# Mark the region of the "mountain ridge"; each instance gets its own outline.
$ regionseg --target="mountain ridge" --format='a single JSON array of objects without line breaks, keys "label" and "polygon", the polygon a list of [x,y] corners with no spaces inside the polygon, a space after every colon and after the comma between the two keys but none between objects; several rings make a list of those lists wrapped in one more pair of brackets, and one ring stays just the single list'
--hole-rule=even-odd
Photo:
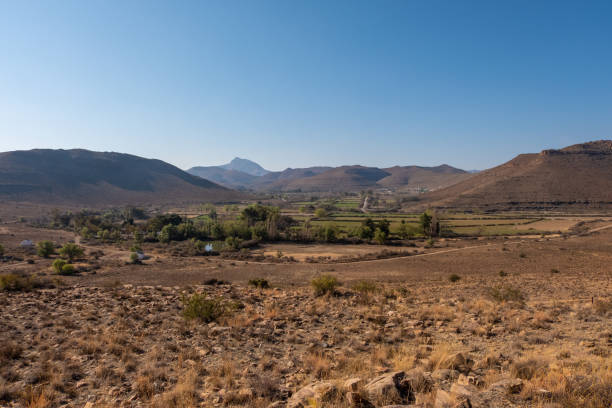
[{"label": "mountain ridge", "polygon": [[550,149],[535,153],[520,154],[506,163],[475,174],[470,178],[448,187],[423,195],[423,204],[431,207],[488,210],[511,209],[531,209],[556,208],[561,206],[598,208],[612,207],[612,140],[600,140],[573,145],[560,149]]},{"label": "mountain ridge", "polygon": [[97,152],[84,149],[35,149],[0,153],[0,197],[5,199],[41,202],[64,203],[76,202],[93,206],[102,205],[178,202],[182,201],[225,200],[237,197],[237,193],[210,181],[190,174],[168,163],[155,159],[147,159],[130,154],[111,152]]}]

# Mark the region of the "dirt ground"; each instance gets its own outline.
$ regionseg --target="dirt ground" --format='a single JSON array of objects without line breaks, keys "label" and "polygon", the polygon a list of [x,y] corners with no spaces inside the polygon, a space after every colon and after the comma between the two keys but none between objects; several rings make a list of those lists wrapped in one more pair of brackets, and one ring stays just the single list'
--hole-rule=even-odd
[{"label": "dirt ground", "polygon": [[[128,265],[128,248],[85,244],[86,256],[78,265],[83,271],[75,276],[64,276],[50,288],[0,292],[0,406],[27,407],[178,407],[205,406],[298,407],[381,407],[393,404],[426,407],[611,407],[612,396],[612,228],[604,221],[588,225],[593,232],[565,237],[499,238],[444,240],[427,249],[419,242],[406,257],[343,263],[261,263],[209,257],[177,257],[157,245],[144,249],[152,257],[141,265]],[[25,252],[17,246],[24,239],[51,239],[59,244],[76,239],[70,232],[34,229],[18,223],[1,225],[0,240],[9,255],[19,258],[0,263],[0,274],[15,273],[53,279],[51,261]],[[223,313],[211,323],[183,318],[185,300],[199,292],[223,305]],[[345,254],[363,249],[336,245],[313,246],[265,245],[264,252]],[[316,297],[309,281],[322,274],[330,274],[340,282],[334,293]],[[246,285],[251,278],[268,279],[271,289],[257,289]],[[212,278],[227,282],[220,285],[203,285]],[[92,250],[105,253],[95,260]]]}]

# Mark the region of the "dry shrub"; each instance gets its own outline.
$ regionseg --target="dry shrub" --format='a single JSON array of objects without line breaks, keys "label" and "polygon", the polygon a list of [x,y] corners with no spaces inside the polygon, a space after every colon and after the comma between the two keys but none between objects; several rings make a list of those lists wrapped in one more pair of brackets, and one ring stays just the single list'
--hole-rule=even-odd
[{"label": "dry shrub", "polygon": [[610,301],[598,299],[593,304],[593,311],[598,314],[604,316],[608,316],[606,315],[612,314],[612,300],[608,300]]},{"label": "dry shrub", "polygon": [[155,399],[152,405],[155,408],[190,408],[197,405],[197,387],[198,389],[197,372],[190,370],[181,376],[175,386],[170,390],[162,394],[159,398]]},{"label": "dry shrub", "polygon": [[17,343],[11,340],[9,340],[0,342],[0,361],[12,360],[20,358],[23,352],[23,347]]},{"label": "dry shrub", "polygon": [[527,398],[538,398],[539,394],[538,390],[543,389],[550,391],[550,400],[566,408],[596,408],[612,406],[612,359],[607,358],[592,357],[589,362],[584,359],[574,363],[568,362],[550,369],[540,371],[534,375],[523,391],[523,396]]},{"label": "dry shrub", "polygon": [[47,408],[51,407],[55,398],[53,392],[45,387],[38,387],[28,386],[21,392],[21,399],[26,408]]},{"label": "dry shrub", "polygon": [[498,287],[489,288],[488,295],[489,293],[489,297],[498,302],[509,302],[523,304],[525,300],[525,296],[520,289],[510,286],[496,286]]},{"label": "dry shrub", "polygon": [[53,287],[54,285],[50,282],[46,280],[42,280],[34,276],[24,276],[12,273],[0,275],[0,291],[13,292],[22,292],[45,287]]},{"label": "dry shrub", "polygon": [[525,380],[529,380],[537,374],[541,373],[547,370],[548,366],[548,362],[544,359],[540,357],[527,357],[521,358],[513,362],[511,368],[511,372],[513,376]]},{"label": "dry shrub", "polygon": [[419,320],[425,320],[444,321],[449,322],[455,319],[455,313],[454,308],[442,304],[438,304],[424,309],[419,313]]},{"label": "dry shrub", "polygon": [[534,314],[532,321],[532,327],[539,329],[545,329],[550,327],[550,323],[552,323],[554,319],[553,319],[552,315],[548,312],[543,311],[539,311],[535,313]]},{"label": "dry shrub", "polygon": [[155,392],[155,387],[152,378],[148,376],[144,375],[139,375],[136,379],[135,383],[133,384],[133,388],[139,397],[146,400],[151,399]]},{"label": "dry shrub", "polygon": [[390,358],[390,364],[395,370],[399,370],[406,371],[415,367],[417,355],[414,346],[407,343],[404,343],[394,349],[391,357]]},{"label": "dry shrub", "polygon": [[482,322],[491,324],[499,322],[501,320],[500,317],[501,311],[499,306],[490,301],[485,299],[480,298],[468,303],[463,305],[462,308],[469,312],[474,314],[479,317],[479,321]]},{"label": "dry shrub", "polygon": [[255,392],[257,396],[264,398],[270,399],[274,399],[278,396],[280,389],[280,380],[275,376],[270,375],[266,374],[262,375],[255,374],[253,377],[249,377],[248,381],[250,386]]},{"label": "dry shrub", "polygon": [[330,373],[332,364],[331,360],[321,352],[311,352],[306,355],[303,359],[303,363],[306,370],[308,372],[318,379],[322,379],[327,377]]},{"label": "dry shrub", "polygon": [[226,388],[227,389],[232,388],[234,384],[234,378],[236,374],[236,366],[234,361],[229,356],[225,356],[211,371],[210,381],[217,386]]},{"label": "dry shrub", "polygon": [[433,350],[429,357],[429,367],[431,372],[440,369],[456,369],[465,364],[466,364],[467,360],[464,354],[460,352],[459,347],[451,344],[440,344]]}]

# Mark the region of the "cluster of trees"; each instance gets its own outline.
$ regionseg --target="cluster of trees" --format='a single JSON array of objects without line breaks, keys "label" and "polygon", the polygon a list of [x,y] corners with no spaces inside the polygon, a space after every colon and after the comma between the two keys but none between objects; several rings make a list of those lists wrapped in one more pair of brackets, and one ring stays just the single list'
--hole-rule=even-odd
[{"label": "cluster of trees", "polygon": [[[143,210],[137,208],[113,209],[101,214],[84,211],[75,214],[54,212],[51,225],[71,227],[85,238],[97,238],[106,242],[113,242],[130,239],[137,243],[146,242],[166,242],[192,240],[198,249],[204,251],[204,241],[225,241],[226,247],[237,249],[247,246],[249,242],[272,240],[335,242],[341,238],[340,229],[332,223],[314,224],[307,220],[301,225],[290,216],[283,215],[278,207],[253,204],[240,210],[237,206],[227,207],[222,217],[218,216],[215,206],[211,205],[202,206],[203,215],[194,219],[188,219],[176,214],[162,214],[148,218]],[[377,242],[382,245],[391,238],[390,221],[386,219],[374,220],[368,217],[359,226],[348,231],[345,237]],[[402,221],[394,235],[402,239],[408,239],[418,235],[429,237],[436,237],[440,235],[440,225],[436,213],[426,212],[420,215],[418,227]],[[318,218],[325,217],[333,207],[320,206],[315,213]],[[53,251],[53,248],[39,248],[40,251]]]},{"label": "cluster of trees", "polygon": [[386,242],[389,237],[390,233],[390,222],[386,219],[381,220],[377,222],[374,221],[370,218],[366,218],[357,229],[354,233],[354,235],[362,239],[370,241],[373,240],[380,244]]},{"label": "cluster of trees", "polygon": [[288,239],[290,235],[290,229],[298,223],[290,217],[281,214],[279,208],[254,204],[243,209],[235,220],[219,221],[215,211],[209,211],[208,215],[194,220],[184,219],[176,214],[169,214],[159,215],[150,219],[145,226],[144,240],[157,240],[161,242],[179,241],[188,239],[205,240],[226,240],[230,245],[235,247],[240,240],[269,240]]}]

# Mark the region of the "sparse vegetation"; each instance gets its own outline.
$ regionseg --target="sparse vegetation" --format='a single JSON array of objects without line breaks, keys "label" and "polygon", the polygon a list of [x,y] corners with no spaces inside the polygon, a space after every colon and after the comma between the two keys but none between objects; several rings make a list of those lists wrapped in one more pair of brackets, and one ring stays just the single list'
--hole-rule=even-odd
[{"label": "sparse vegetation", "polygon": [[66,243],[59,251],[60,256],[68,260],[68,262],[73,262],[74,260],[83,256],[84,252],[83,248],[73,243]]},{"label": "sparse vegetation", "polygon": [[10,273],[6,274],[0,275],[0,290],[5,291],[18,291],[31,290],[33,286],[33,282],[31,278],[18,275],[16,274]]},{"label": "sparse vegetation", "polygon": [[379,287],[373,282],[367,281],[360,281],[352,285],[352,289],[360,293],[365,294],[370,294],[379,291]]},{"label": "sparse vegetation", "polygon": [[55,253],[55,246],[53,242],[46,240],[37,243],[37,253],[40,257],[47,258],[48,258]]},{"label": "sparse vegetation", "polygon": [[327,294],[335,294],[337,288],[340,284],[336,277],[329,275],[321,275],[311,280],[311,286],[313,287],[315,296],[321,296]]},{"label": "sparse vegetation", "polygon": [[[303,405],[349,407],[349,397],[369,401],[377,407],[391,402],[413,405],[416,401],[432,407],[443,392],[459,404],[462,397],[456,390],[460,385],[469,391],[472,406],[482,399],[506,407],[537,407],[541,405],[577,408],[610,406],[609,349],[612,300],[609,297],[607,275],[598,266],[608,253],[601,250],[601,237],[504,240],[503,238],[443,238],[435,242],[441,254],[426,249],[429,238],[417,229],[418,214],[402,225],[415,239],[401,241],[401,214],[353,213],[345,223],[338,214],[347,208],[341,200],[326,205],[327,219],[306,221],[317,206],[323,206],[324,197],[301,205],[309,209],[288,231],[278,227],[279,240],[302,240],[300,244],[267,241],[274,229],[267,224],[277,219],[265,206],[253,206],[244,214],[245,205],[231,209],[209,207],[202,218],[186,212],[188,216],[156,216],[130,225],[129,220],[104,225],[102,241],[93,222],[73,231],[87,228],[88,240],[79,241],[88,257],[74,256],[75,266],[68,263],[70,257],[62,253],[52,272],[48,266],[51,260],[38,259],[35,264],[26,263],[33,257],[27,248],[15,248],[22,238],[70,242],[70,231],[57,229],[68,223],[73,228],[75,215],[57,217],[54,230],[40,229],[40,235],[7,226],[21,236],[8,243],[9,253],[0,266],[16,273],[0,275],[0,303],[5,321],[0,335],[0,402],[16,406],[70,404],[84,406],[89,400],[106,407],[127,403],[151,407],[212,405],[267,407],[275,403],[288,405],[301,389],[312,384],[318,389]],[[397,384],[411,384],[404,400],[392,386],[389,395],[371,393],[370,381],[400,372]],[[30,291],[38,287],[52,288],[42,275],[65,272],[64,267],[79,269],[79,278],[66,278],[61,290]],[[388,248],[372,247],[381,222],[389,218]],[[127,265],[137,252],[153,254],[145,268]],[[489,215],[457,216],[464,225],[479,225]],[[176,238],[160,244],[157,235],[167,225]],[[227,252],[226,237],[237,237],[240,248]],[[517,247],[529,254],[529,262],[517,262]],[[327,245],[326,226],[332,226],[335,244]],[[371,194],[370,207],[388,198]],[[323,273],[310,282],[312,269]],[[552,275],[551,264],[565,272]],[[571,271],[580,270],[578,284]],[[351,288],[343,291],[339,279]],[[413,255],[428,254],[428,257],[412,258]],[[211,257],[194,257],[204,252]]]},{"label": "sparse vegetation", "polygon": [[62,274],[63,267],[67,265],[68,264],[66,260],[62,259],[57,259],[52,263],[52,267],[53,271],[57,274]]},{"label": "sparse vegetation", "polygon": [[489,289],[489,296],[494,300],[500,302],[514,302],[523,303],[525,300],[525,296],[519,288],[508,286],[498,286]]},{"label": "sparse vegetation", "polygon": [[454,283],[459,281],[460,279],[461,281],[461,276],[460,276],[457,274],[451,274],[449,277],[449,281]]},{"label": "sparse vegetation", "polygon": [[257,288],[264,289],[266,289],[270,287],[269,283],[266,279],[260,278],[255,278],[257,279],[252,279],[248,281],[248,284]]},{"label": "sparse vegetation", "polygon": [[66,264],[62,266],[60,275],[74,275],[76,272],[74,265],[70,264]]},{"label": "sparse vegetation", "polygon": [[195,293],[190,296],[183,296],[181,300],[183,304],[183,315],[186,319],[193,320],[195,319],[207,323],[215,321],[227,312],[227,306],[225,302],[220,299],[216,299],[210,298],[204,294]]}]

